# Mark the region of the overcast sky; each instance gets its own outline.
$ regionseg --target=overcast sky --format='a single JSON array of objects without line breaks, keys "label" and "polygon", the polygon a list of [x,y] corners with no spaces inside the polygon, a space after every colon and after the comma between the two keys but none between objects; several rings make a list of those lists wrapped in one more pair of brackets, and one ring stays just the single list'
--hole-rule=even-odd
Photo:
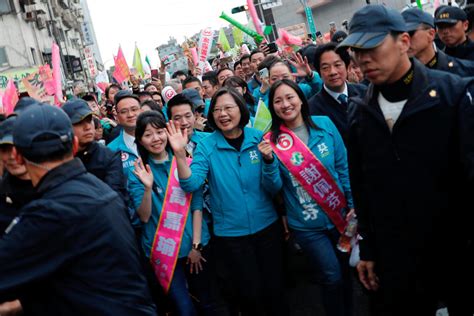
[{"label": "overcast sky", "polygon": [[205,27],[211,27],[215,29],[228,25],[228,21],[218,18],[223,10],[241,23],[246,23],[246,13],[240,13],[231,15],[230,11],[234,7],[246,4],[246,0],[99,0],[89,0],[88,5],[102,58],[107,68],[113,64],[112,55],[116,55],[120,43],[128,63],[131,67],[135,42],[139,47],[143,61],[147,54],[150,58],[152,66],[156,67],[158,63],[158,57],[156,47],[167,42],[170,36],[175,37],[181,44],[186,36],[190,37]]}]

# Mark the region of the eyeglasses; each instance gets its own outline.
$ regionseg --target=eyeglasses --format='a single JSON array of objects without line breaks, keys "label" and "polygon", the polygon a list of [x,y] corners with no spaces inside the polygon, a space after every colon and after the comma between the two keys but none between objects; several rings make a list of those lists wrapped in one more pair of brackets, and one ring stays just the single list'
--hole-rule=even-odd
[{"label": "eyeglasses", "polygon": [[132,107],[129,109],[125,109],[118,111],[118,114],[122,115],[126,115],[130,113],[137,113],[140,109],[140,107]]},{"label": "eyeglasses", "polygon": [[226,112],[227,113],[231,112],[237,107],[239,107],[236,105],[227,105],[221,108],[214,108],[212,111],[213,114],[217,114],[222,112]]}]

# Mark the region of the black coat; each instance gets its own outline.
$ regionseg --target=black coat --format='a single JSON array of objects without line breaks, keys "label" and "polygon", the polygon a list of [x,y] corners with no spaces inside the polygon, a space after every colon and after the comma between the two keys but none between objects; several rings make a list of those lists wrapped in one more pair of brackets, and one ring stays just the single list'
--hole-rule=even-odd
[{"label": "black coat", "polygon": [[440,50],[437,53],[437,63],[433,69],[450,72],[450,73],[458,75],[462,77],[470,77],[474,76],[474,61],[470,60],[465,60],[453,57],[447,54]]},{"label": "black coat", "polygon": [[38,198],[21,209],[19,222],[0,239],[0,303],[19,298],[27,315],[152,315],[156,314],[142,269],[136,239],[129,221],[124,212],[116,211],[124,207],[122,199],[108,186],[86,171],[80,160],[75,159],[49,171],[41,180],[37,187]]},{"label": "black coat", "polygon": [[[400,304],[396,295],[416,300],[416,294],[432,291],[441,286],[445,290],[454,290],[442,282],[457,279],[456,273],[462,273],[463,260],[459,257],[465,254],[466,245],[472,231],[472,202],[466,203],[468,183],[472,186],[474,167],[474,106],[471,96],[465,92],[468,81],[444,72],[429,70],[416,60],[411,94],[391,132],[387,125],[377,100],[378,93],[371,83],[364,99],[356,98],[351,99],[349,118],[349,167],[353,197],[359,221],[359,232],[364,239],[360,243],[360,259],[375,261],[381,284],[387,295],[384,303],[387,310],[410,306],[409,304]],[[472,81],[468,88],[474,93]]]},{"label": "black coat", "polygon": [[125,175],[123,173],[122,161],[120,152],[115,152],[104,146],[94,141],[83,151],[77,153],[76,157],[80,159],[87,171],[95,176],[107,184],[124,198],[127,196]]},{"label": "black coat", "polygon": [[455,47],[445,47],[444,52],[449,55],[456,58],[474,61],[474,41],[473,41],[468,37],[466,41],[463,43]]},{"label": "black coat", "polygon": [[14,218],[18,215],[21,208],[26,204],[33,200],[36,191],[35,191],[30,180],[22,180],[6,172],[4,176],[0,181],[0,236],[1,236]]},{"label": "black coat", "polygon": [[[310,115],[320,115],[329,117],[335,125],[342,137],[347,147],[347,143],[348,131],[349,130],[347,114],[348,110],[348,106],[344,106],[334,99],[323,87],[319,92],[308,100]],[[348,91],[348,97],[362,97],[366,94],[367,87],[360,84],[353,84],[347,83]]]}]

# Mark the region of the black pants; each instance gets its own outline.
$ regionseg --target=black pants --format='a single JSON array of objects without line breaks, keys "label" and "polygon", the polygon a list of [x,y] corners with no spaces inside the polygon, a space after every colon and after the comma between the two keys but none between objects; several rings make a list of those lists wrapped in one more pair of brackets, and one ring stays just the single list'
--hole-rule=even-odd
[{"label": "black pants", "polygon": [[225,283],[227,287],[226,293],[231,293],[231,303],[237,303],[238,307],[243,315],[288,315],[288,309],[284,295],[282,264],[281,226],[278,220],[266,228],[254,234],[236,237],[216,237],[216,261],[227,270]]}]

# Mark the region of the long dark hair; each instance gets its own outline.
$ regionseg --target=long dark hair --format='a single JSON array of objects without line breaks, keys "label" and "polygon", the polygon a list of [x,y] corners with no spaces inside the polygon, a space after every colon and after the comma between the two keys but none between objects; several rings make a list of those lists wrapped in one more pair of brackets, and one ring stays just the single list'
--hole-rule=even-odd
[{"label": "long dark hair", "polygon": [[272,121],[271,132],[272,132],[271,141],[276,144],[280,131],[280,127],[283,122],[283,120],[276,114],[273,103],[274,101],[275,92],[279,87],[283,85],[287,85],[295,91],[302,102],[301,109],[301,113],[304,122],[309,131],[310,128],[316,128],[316,124],[312,120],[309,111],[309,106],[306,98],[303,92],[296,82],[286,79],[276,81],[271,87],[269,94],[269,109],[272,117]]},{"label": "long dark hair", "polygon": [[[145,148],[140,142],[145,132],[146,128],[149,124],[155,128],[159,129],[160,128],[166,128],[166,123],[161,113],[154,111],[147,111],[140,114],[137,119],[135,133],[135,143],[137,144],[137,148],[139,155],[144,163],[148,163],[149,153]],[[166,149],[168,149],[169,144],[167,143]]]},{"label": "long dark hair", "polygon": [[240,111],[241,118],[238,125],[242,130],[248,123],[250,118],[250,114],[248,108],[242,95],[238,91],[233,88],[223,87],[218,90],[214,95],[211,100],[209,111],[208,120],[209,125],[215,130],[220,130],[216,125],[213,113],[217,100],[221,96],[225,94],[229,94],[233,99],[236,103]]},{"label": "long dark hair", "polygon": [[255,99],[250,92],[249,92],[247,83],[244,80],[237,76],[233,76],[228,78],[224,81],[223,86],[226,87],[234,88],[241,87],[243,91],[244,89],[243,95],[244,99],[248,105],[254,106],[256,103]]}]

